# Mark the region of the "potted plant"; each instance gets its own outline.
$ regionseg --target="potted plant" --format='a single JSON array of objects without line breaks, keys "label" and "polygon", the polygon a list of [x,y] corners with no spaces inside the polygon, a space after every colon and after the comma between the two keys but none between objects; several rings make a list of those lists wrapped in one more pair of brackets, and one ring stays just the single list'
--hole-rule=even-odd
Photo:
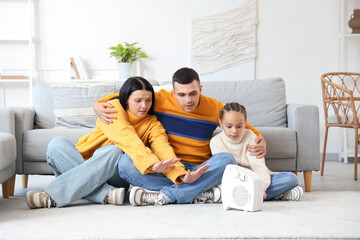
[{"label": "potted plant", "polygon": [[126,79],[130,76],[130,72],[132,64],[134,61],[140,58],[146,58],[148,57],[145,52],[141,51],[141,47],[135,47],[135,45],[139,43],[138,42],[132,43],[130,44],[124,41],[124,45],[120,43],[116,46],[113,46],[108,49],[113,50],[109,53],[111,57],[115,57],[117,59],[118,63],[117,63],[119,74],[120,79]]}]

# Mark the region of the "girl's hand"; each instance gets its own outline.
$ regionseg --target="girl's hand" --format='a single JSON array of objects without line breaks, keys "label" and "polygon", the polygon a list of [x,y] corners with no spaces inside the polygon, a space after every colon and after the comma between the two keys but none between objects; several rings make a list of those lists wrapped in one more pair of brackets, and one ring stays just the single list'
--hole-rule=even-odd
[{"label": "girl's hand", "polygon": [[154,172],[158,172],[161,173],[166,171],[175,167],[174,163],[175,164],[181,160],[180,158],[172,158],[174,159],[163,160],[157,163],[156,163],[150,167],[148,169]]},{"label": "girl's hand", "polygon": [[266,199],[267,195],[265,191],[263,193],[263,198]]},{"label": "girl's hand", "polygon": [[266,143],[265,139],[261,136],[257,136],[254,141],[257,144],[249,145],[248,144],[247,150],[252,153],[249,155],[256,156],[256,158],[261,158],[265,156],[266,154]]},{"label": "girl's hand", "polygon": [[105,102],[95,102],[93,109],[94,111],[101,120],[102,121],[107,124],[112,123],[112,120],[110,119],[116,119],[116,116],[110,114],[113,113],[117,113],[117,111],[116,110],[112,110],[113,106],[112,104]]},{"label": "girl's hand", "polygon": [[197,169],[196,171],[192,172],[189,169],[187,173],[188,174],[178,177],[185,183],[192,183],[199,179],[206,171],[211,165],[209,164],[207,164]]}]

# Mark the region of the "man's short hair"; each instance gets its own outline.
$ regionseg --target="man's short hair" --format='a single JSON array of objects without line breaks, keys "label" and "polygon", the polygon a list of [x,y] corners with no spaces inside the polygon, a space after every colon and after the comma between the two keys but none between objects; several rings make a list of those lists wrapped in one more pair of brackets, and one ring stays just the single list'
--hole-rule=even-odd
[{"label": "man's short hair", "polygon": [[200,81],[198,73],[194,70],[193,69],[184,67],[176,71],[173,75],[172,80],[172,84],[174,88],[175,81],[176,82],[180,84],[188,84],[196,80],[199,84],[200,86]]}]

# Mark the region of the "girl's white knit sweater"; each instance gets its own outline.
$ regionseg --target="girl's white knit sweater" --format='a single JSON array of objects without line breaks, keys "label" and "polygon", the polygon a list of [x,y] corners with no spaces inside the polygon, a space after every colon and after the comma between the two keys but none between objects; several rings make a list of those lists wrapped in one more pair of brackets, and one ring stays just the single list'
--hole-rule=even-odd
[{"label": "girl's white knit sweater", "polygon": [[256,137],[255,133],[248,129],[244,129],[244,133],[239,139],[233,140],[227,137],[223,131],[212,138],[210,142],[211,153],[214,154],[222,152],[228,152],[232,154],[235,158],[238,165],[244,167],[248,168],[256,173],[262,178],[263,182],[263,186],[264,192],[269,187],[270,183],[270,177],[271,171],[266,167],[264,158],[257,159],[256,156],[251,156],[247,150],[247,146],[255,144],[254,140]]}]

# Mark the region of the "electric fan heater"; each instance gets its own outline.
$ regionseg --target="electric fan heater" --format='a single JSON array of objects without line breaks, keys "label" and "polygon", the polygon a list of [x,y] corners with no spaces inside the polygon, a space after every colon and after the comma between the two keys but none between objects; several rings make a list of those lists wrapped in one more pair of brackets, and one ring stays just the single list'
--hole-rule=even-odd
[{"label": "electric fan heater", "polygon": [[263,185],[262,180],[259,175],[252,171],[246,168],[235,165],[227,165],[223,175],[221,187],[221,191],[223,207],[224,210],[233,209],[248,211],[257,211],[261,210],[262,205],[263,201]]}]

